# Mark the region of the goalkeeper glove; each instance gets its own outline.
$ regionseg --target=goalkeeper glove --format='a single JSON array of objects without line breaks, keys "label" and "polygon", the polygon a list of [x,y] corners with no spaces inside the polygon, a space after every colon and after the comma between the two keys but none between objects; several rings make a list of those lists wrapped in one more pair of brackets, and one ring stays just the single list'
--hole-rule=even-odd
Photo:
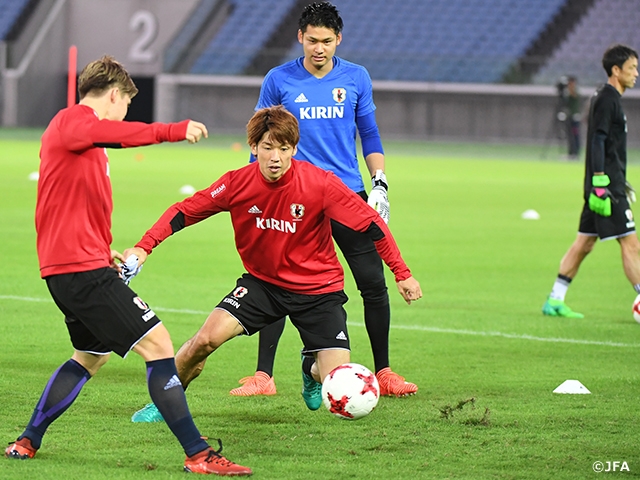
[{"label": "goalkeeper glove", "polygon": [[389,203],[387,194],[388,186],[384,172],[381,170],[376,170],[375,174],[372,178],[372,189],[369,194],[368,199],[368,204],[376,210],[385,223],[389,223],[390,212]]},{"label": "goalkeeper glove", "polygon": [[138,257],[132,254],[127,258],[125,262],[120,265],[121,269],[121,276],[125,284],[129,285],[130,281],[138,274],[139,274],[143,266],[144,265],[138,265]]},{"label": "goalkeeper glove", "polygon": [[629,205],[630,205],[636,202],[636,195],[635,190],[631,184],[627,181],[625,181],[625,191],[626,195]]},{"label": "goalkeeper glove", "polygon": [[605,174],[601,175],[594,175],[592,178],[592,189],[588,200],[589,208],[594,212],[599,215],[606,217],[611,216],[611,193],[607,186],[611,183],[608,175]]}]

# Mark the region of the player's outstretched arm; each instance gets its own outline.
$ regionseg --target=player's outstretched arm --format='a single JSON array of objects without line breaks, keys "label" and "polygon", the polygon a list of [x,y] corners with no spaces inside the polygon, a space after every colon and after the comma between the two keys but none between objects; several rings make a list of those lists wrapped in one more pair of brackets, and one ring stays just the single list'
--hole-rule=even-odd
[{"label": "player's outstretched arm", "polygon": [[412,301],[419,300],[422,296],[422,292],[418,281],[412,276],[408,278],[397,282],[397,286],[400,293],[406,303],[410,305]]},{"label": "player's outstretched arm", "polygon": [[208,132],[206,126],[202,123],[195,121],[190,120],[187,126],[186,136],[186,140],[190,143],[197,143],[203,136],[208,139]]}]

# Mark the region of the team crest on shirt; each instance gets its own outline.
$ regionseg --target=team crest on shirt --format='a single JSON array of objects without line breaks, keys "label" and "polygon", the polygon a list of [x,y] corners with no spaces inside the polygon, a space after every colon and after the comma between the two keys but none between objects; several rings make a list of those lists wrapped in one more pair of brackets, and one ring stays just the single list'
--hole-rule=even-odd
[{"label": "team crest on shirt", "polygon": [[245,296],[248,292],[248,290],[246,287],[240,286],[239,285],[232,293],[232,295],[236,298],[241,298]]},{"label": "team crest on shirt", "polygon": [[332,89],[332,93],[333,99],[338,103],[342,103],[345,101],[346,97],[346,89],[341,87],[340,87]]},{"label": "team crest on shirt", "polygon": [[304,214],[305,210],[305,209],[304,205],[300,204],[295,204],[295,203],[290,205],[290,212],[293,218],[300,220]]}]

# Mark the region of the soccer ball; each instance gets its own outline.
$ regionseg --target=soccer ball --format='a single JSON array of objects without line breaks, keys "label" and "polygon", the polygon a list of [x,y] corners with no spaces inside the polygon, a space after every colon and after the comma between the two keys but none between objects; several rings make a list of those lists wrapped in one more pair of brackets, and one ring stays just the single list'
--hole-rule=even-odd
[{"label": "soccer ball", "polygon": [[634,300],[632,309],[633,317],[634,318],[636,322],[640,323],[640,295],[638,295],[635,300]]},{"label": "soccer ball", "polygon": [[379,384],[374,374],[368,369],[362,365],[354,363],[346,363],[335,368],[327,375],[322,384],[322,395],[323,403],[330,412],[342,419],[355,420],[363,417],[370,413],[377,405],[380,394]]}]

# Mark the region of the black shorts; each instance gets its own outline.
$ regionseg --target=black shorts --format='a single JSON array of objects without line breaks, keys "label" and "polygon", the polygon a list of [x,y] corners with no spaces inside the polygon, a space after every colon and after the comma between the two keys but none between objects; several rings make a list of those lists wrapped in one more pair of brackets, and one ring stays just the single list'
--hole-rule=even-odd
[{"label": "black shorts", "polygon": [[215,307],[225,310],[237,320],[244,329],[247,335],[251,335],[287,315],[298,331],[304,346],[302,350],[303,354],[329,349],[342,349],[349,350],[350,346],[346,322],[346,312],[343,307],[349,298],[343,291],[314,295],[309,295],[294,293],[260,280],[249,274],[244,274],[237,282],[236,287]]},{"label": "black shorts", "polygon": [[597,236],[602,240],[606,240],[623,237],[635,232],[635,223],[634,218],[626,197],[616,197],[616,202],[612,202],[612,214],[608,217],[604,217],[595,213],[589,209],[588,202],[585,202],[581,215],[578,232],[581,234],[591,236]]},{"label": "black shorts", "polygon": [[45,279],[50,292],[56,304],[65,316],[65,321],[73,347],[79,351],[97,354],[105,354],[113,351],[123,357],[151,330],[161,322],[144,301],[122,281],[114,269],[106,267],[90,271],[49,276]]}]

